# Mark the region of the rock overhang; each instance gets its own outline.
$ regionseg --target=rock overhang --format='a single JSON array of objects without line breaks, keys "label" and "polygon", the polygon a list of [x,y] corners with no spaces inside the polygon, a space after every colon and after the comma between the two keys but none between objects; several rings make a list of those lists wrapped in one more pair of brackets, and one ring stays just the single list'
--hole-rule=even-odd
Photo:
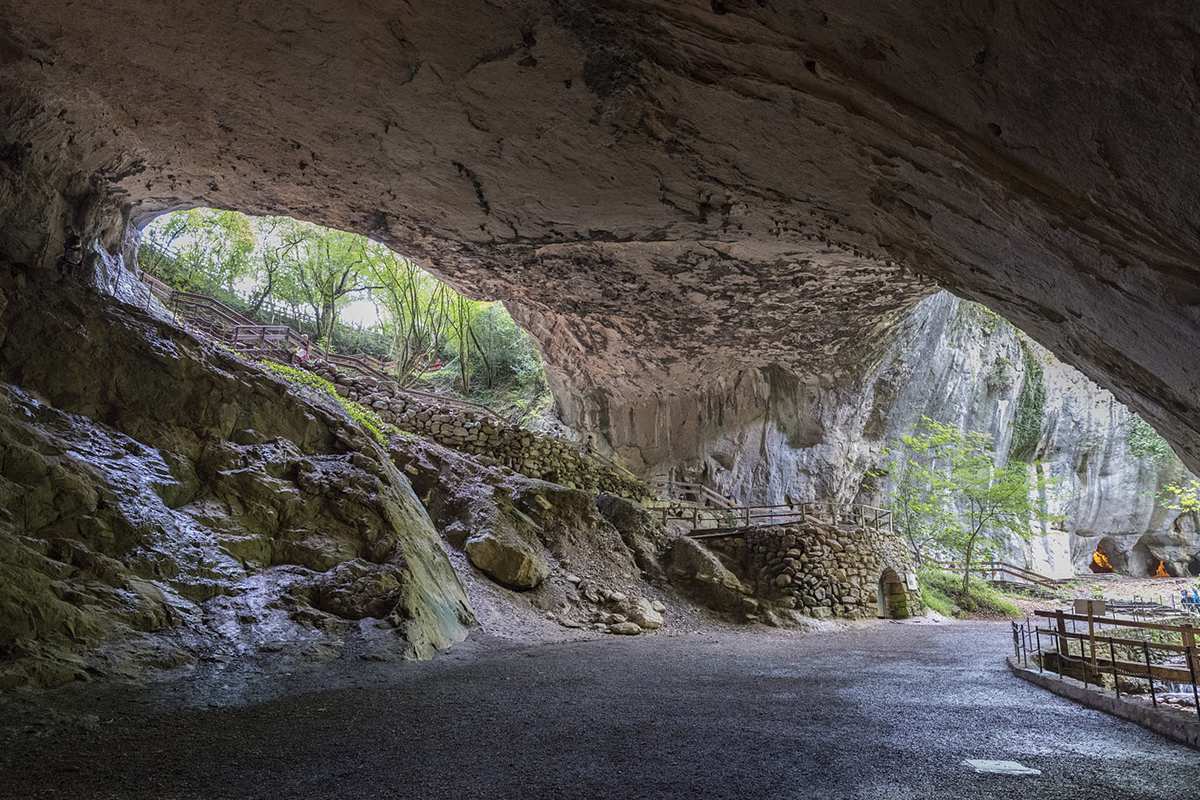
[{"label": "rock overhang", "polygon": [[369,235],[415,257],[462,289],[504,299],[539,340],[571,416],[601,425],[652,397],[676,397],[732,382],[745,369],[775,365],[809,377],[849,371],[872,356],[890,323],[938,283],[996,309],[1154,421],[1193,467],[1200,465],[1200,377],[1187,345],[1196,340],[1197,172],[1188,150],[1200,131],[1187,3],[1155,10],[946,9],[938,4],[685,2],[348,3],[333,9],[312,0],[213,6],[178,0],[24,4],[2,0],[7,21],[0,35],[0,96],[8,118],[0,131],[0,247],[7,261],[70,269],[87,263],[93,245],[119,250],[126,226],[169,208],[202,204],[292,215]]}]

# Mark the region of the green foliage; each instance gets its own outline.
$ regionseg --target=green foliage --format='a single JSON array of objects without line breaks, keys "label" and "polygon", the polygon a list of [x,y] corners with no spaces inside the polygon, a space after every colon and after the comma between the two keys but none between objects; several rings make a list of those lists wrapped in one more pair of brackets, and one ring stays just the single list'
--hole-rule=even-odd
[{"label": "green foliage", "polygon": [[1009,453],[1009,459],[1029,462],[1035,455],[1041,436],[1041,428],[1045,412],[1046,392],[1043,367],[1027,342],[1022,338],[1021,343],[1025,371],[1025,375],[1018,401]]},{"label": "green foliage", "polygon": [[1174,458],[1174,452],[1165,439],[1155,431],[1153,427],[1138,415],[1132,414],[1127,434],[1127,441],[1130,452],[1137,457],[1148,459],[1161,464]]},{"label": "green foliage", "polygon": [[233,293],[238,282],[252,273],[256,237],[248,218],[236,212],[211,209],[193,209],[168,215],[161,222],[148,228],[139,255],[139,266],[175,287],[186,290],[227,295]]},{"label": "green foliage", "polygon": [[1005,319],[985,306],[965,300],[959,307],[959,316],[966,325],[977,327],[984,335],[989,336],[993,334],[1007,323]]},{"label": "green foliage", "polygon": [[1165,508],[1194,514],[1200,510],[1200,480],[1193,478],[1183,484],[1173,483],[1166,485],[1161,491],[1158,498],[1161,505]]},{"label": "green foliage", "polygon": [[[177,288],[211,294],[246,315],[266,324],[286,324],[309,335],[324,348],[340,353],[366,353],[390,362],[393,375],[402,383],[431,383],[491,403],[537,405],[550,394],[539,354],[530,337],[515,324],[502,304],[469,299],[421,269],[415,263],[366,238],[281,217],[249,217],[235,212],[198,209],[161,216],[145,229],[140,257],[141,267]],[[347,305],[372,302],[379,320],[368,327],[352,327],[341,322]]]},{"label": "green foliage", "polygon": [[354,401],[345,398],[338,394],[334,385],[329,381],[308,371],[269,360],[262,360],[261,364],[274,373],[295,384],[326,393],[335,400],[352,419],[362,427],[381,445],[387,445],[388,436],[398,432],[394,427],[382,421],[374,411]]},{"label": "green foliage", "polygon": [[[967,577],[976,558],[993,553],[1013,535],[1026,539],[1032,536],[1031,521],[1049,518],[1030,493],[1028,467],[1020,462],[1011,462],[1002,468],[995,465],[990,436],[976,432],[965,432],[924,416],[915,432],[902,438],[901,476],[891,503],[896,520],[912,542],[914,535],[910,526],[939,548],[955,553],[963,565],[962,594],[968,592]],[[1044,479],[1039,474],[1039,488],[1044,488]]]},{"label": "green foliage", "polygon": [[967,615],[993,617],[1017,618],[1021,616],[1020,608],[1001,592],[989,584],[977,578],[971,578],[964,593],[961,589],[961,577],[936,568],[922,567],[918,571],[923,601],[927,607],[944,616],[962,617]]}]

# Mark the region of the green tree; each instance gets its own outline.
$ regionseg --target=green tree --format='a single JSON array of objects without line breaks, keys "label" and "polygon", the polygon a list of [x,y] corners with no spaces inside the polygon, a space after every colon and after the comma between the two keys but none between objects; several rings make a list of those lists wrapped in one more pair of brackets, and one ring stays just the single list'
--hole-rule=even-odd
[{"label": "green tree", "polygon": [[1159,502],[1165,508],[1192,514],[1200,513],[1200,479],[1192,478],[1185,483],[1172,483],[1165,485],[1159,494]]},{"label": "green tree", "polygon": [[159,224],[151,224],[140,251],[140,266],[173,286],[188,290],[232,296],[238,294],[239,282],[253,274],[254,269],[255,233],[248,217],[237,212],[212,209],[193,209],[169,215]]},{"label": "green tree", "polygon": [[996,465],[990,436],[977,432],[966,432],[924,417],[915,432],[902,438],[901,478],[892,506],[915,519],[914,530],[960,557],[962,569],[961,595],[965,597],[969,586],[969,577],[976,559],[1001,547],[1012,534],[1027,541],[1032,535],[1032,521],[1050,518],[1031,495],[1027,465],[1013,461],[1002,467]]},{"label": "green tree", "polygon": [[281,268],[287,272],[304,303],[311,311],[315,319],[317,342],[325,346],[331,342],[341,309],[352,295],[380,288],[368,282],[368,251],[380,246],[360,236],[304,223],[293,222],[293,231],[298,234],[293,245],[281,254]]}]

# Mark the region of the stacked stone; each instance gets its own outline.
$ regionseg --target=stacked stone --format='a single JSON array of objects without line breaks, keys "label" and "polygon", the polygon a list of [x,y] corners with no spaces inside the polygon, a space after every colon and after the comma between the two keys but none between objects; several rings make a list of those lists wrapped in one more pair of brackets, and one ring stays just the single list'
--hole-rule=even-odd
[{"label": "stacked stone", "polygon": [[[746,581],[753,585],[756,595],[781,606],[818,618],[839,617],[875,617],[879,611],[879,581],[885,569],[891,568],[901,579],[914,568],[907,549],[896,536],[869,528],[844,528],[811,521],[804,523],[746,529],[745,534],[714,541],[713,546],[739,565]],[[917,613],[921,607],[920,593],[906,589],[910,613]]]},{"label": "stacked stone", "polygon": [[575,444],[513,426],[489,415],[451,404],[404,393],[392,382],[339,370],[331,364],[323,362],[312,366],[315,373],[331,381],[340,395],[372,409],[383,421],[447,447],[492,459],[524,475],[587,491],[608,493],[639,500],[649,496],[647,487],[631,475],[579,450]]}]

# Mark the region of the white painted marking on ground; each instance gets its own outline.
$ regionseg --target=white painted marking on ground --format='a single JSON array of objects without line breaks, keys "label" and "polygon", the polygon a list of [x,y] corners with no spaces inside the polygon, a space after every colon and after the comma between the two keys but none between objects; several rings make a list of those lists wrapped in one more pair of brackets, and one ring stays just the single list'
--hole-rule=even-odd
[{"label": "white painted marking on ground", "polygon": [[967,759],[962,762],[963,765],[971,767],[978,773],[983,773],[1013,775],[1040,775],[1042,771],[1030,768],[1014,761]]}]

